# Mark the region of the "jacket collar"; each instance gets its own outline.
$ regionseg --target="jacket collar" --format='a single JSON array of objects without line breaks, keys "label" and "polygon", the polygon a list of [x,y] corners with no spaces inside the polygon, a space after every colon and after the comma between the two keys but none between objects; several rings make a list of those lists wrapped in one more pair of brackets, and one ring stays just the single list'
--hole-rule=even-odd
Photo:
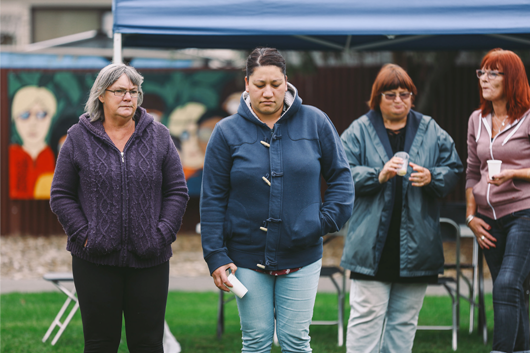
[{"label": "jacket collar", "polygon": [[[288,89],[285,95],[284,102],[284,110],[279,120],[285,120],[295,115],[302,103],[302,99],[298,96],[298,92],[295,86],[287,82]],[[238,110],[238,114],[257,125],[261,125],[266,126],[266,124],[260,120],[254,112],[251,107],[249,95],[246,91],[242,93],[240,100],[240,104]]]},{"label": "jacket collar", "polygon": [[[387,156],[387,161],[392,158],[393,154],[392,150],[386,129],[384,125],[383,119],[381,113],[375,110],[371,110],[366,114],[374,128],[383,146]],[[410,150],[411,146],[420,124],[423,115],[412,110],[411,109],[407,117],[406,133],[404,151],[408,153]]]},{"label": "jacket collar", "polygon": [[415,111],[411,110],[410,111],[407,118],[407,122],[405,142],[404,148],[405,152],[409,153],[413,142],[421,122],[423,115]]},{"label": "jacket collar", "polygon": [[[94,122],[90,122],[90,118],[88,113],[84,113],[86,114],[81,115],[78,122],[90,132],[96,136],[100,138],[105,140],[110,141],[110,139],[106,133],[101,119]],[[135,134],[139,135],[151,124],[154,122],[154,118],[149,114],[147,113],[145,109],[141,107],[137,107],[134,117],[135,122],[136,120]]]}]

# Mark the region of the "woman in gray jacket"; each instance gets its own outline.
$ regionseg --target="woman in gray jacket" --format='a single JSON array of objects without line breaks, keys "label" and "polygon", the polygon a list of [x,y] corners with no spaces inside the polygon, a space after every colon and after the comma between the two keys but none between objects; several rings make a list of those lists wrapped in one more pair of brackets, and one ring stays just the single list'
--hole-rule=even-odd
[{"label": "woman in gray jacket", "polygon": [[[445,196],[453,189],[463,168],[452,139],[432,118],[411,110],[417,90],[407,73],[397,65],[387,64],[380,71],[372,87],[369,112],[353,122],[341,137],[351,169],[355,187],[356,199],[341,263],[344,268],[351,270],[350,315],[347,336],[347,352],[411,352],[419,314],[428,283],[437,281],[438,274],[443,272],[443,251],[439,223],[439,210],[436,199]],[[404,161],[394,155],[401,151],[407,152],[411,159],[404,176],[399,176],[398,171]]]}]

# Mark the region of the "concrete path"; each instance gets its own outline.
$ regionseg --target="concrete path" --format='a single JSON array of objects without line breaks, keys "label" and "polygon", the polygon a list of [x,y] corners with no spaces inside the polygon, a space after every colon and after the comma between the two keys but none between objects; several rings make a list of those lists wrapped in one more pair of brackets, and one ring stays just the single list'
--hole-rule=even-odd
[{"label": "concrete path", "polygon": [[[0,279],[0,293],[21,292],[34,292],[57,291],[56,287],[51,283],[42,279],[30,279],[20,280]],[[203,276],[197,277],[170,277],[169,286],[169,291],[186,291],[191,292],[218,291],[215,286],[211,277]],[[321,278],[319,285],[319,292],[335,292],[336,290],[334,286],[330,280],[326,278]],[[445,289],[441,286],[428,286],[427,295],[446,295]],[[485,282],[485,289],[486,293],[490,293],[492,288],[491,280],[487,279]],[[348,279],[346,282],[346,290],[349,291],[350,287]],[[465,290],[466,286],[462,283],[461,290]],[[69,287],[67,283],[65,287]]]}]

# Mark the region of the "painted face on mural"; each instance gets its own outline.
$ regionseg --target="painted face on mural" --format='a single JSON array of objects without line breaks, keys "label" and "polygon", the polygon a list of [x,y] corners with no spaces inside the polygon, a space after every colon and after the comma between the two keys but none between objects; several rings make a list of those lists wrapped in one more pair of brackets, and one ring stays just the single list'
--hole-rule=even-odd
[{"label": "painted face on mural", "polygon": [[25,86],[17,91],[13,98],[11,110],[14,127],[20,139],[11,145],[9,149],[10,174],[10,199],[49,199],[52,179],[55,166],[55,157],[46,140],[57,108],[57,101],[54,94],[45,87]]},{"label": "painted face on mural", "polygon": [[222,107],[228,114],[229,115],[233,115],[237,113],[239,106],[241,95],[242,92],[238,91],[233,93],[229,95],[223,103]]},{"label": "painted face on mural", "polygon": [[224,118],[220,116],[215,116],[203,122],[199,125],[198,134],[198,136],[199,146],[204,155],[207,145],[217,122],[218,122]]},{"label": "painted face on mural", "polygon": [[206,110],[206,108],[204,104],[196,102],[190,102],[173,110],[169,117],[169,122],[168,127],[172,135],[179,138],[181,145],[180,156],[183,167],[189,170],[194,170],[202,168],[204,161],[204,155],[199,146],[198,135],[197,137],[198,130],[197,121]]},{"label": "painted face on mural", "polygon": [[41,103],[35,101],[35,104],[19,114],[15,118],[15,126],[24,144],[44,143],[49,130],[52,118],[47,108]]},{"label": "painted face on mural", "polygon": [[46,87],[26,86],[18,91],[13,98],[12,107],[12,118],[17,132],[21,139],[23,148],[34,160],[42,150],[47,146],[46,139],[51,125],[52,119],[56,112],[57,104],[55,96]]}]

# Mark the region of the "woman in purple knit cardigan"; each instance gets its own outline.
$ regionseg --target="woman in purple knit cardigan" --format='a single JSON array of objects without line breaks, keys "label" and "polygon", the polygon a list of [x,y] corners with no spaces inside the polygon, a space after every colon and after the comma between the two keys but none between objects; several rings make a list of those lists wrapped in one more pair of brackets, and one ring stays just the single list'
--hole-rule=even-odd
[{"label": "woman in purple knit cardigan", "polygon": [[143,93],[141,86],[143,78],[134,68],[121,64],[112,64],[101,70],[93,85],[85,108],[86,112],[68,132],[68,136],[59,154],[51,191],[50,205],[68,235],[67,248],[72,254],[72,268],[81,311],[85,342],[85,352],[117,352],[120,341],[123,314],[126,324],[128,349],[132,352],[163,352],[164,321],[169,279],[169,259],[172,255],[171,243],[175,241],[189,197],[180,159],[167,128],[157,122],[141,106]]}]

